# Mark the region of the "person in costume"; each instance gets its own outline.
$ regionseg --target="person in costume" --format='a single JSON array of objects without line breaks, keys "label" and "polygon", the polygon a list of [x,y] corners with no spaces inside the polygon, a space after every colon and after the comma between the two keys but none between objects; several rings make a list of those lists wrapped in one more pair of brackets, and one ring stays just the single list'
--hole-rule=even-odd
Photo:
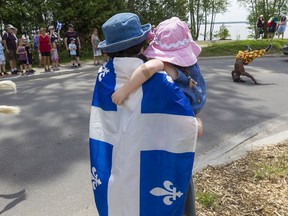
[{"label": "person in costume", "polygon": [[248,65],[249,64],[256,58],[262,57],[263,56],[272,49],[272,44],[271,44],[265,49],[257,50],[253,50],[248,46],[247,45],[247,50],[243,51],[238,51],[238,53],[236,56],[236,60],[234,65],[234,69],[231,73],[233,81],[236,82],[246,82],[239,76],[246,76],[252,79],[255,84],[259,84],[254,77],[245,70],[244,65]]},{"label": "person in costume", "polygon": [[118,105],[113,102],[111,97],[114,92],[130,79],[134,71],[147,60],[141,53],[151,28],[150,24],[142,25],[138,16],[132,13],[120,13],[113,16],[104,23],[102,27],[105,39],[99,43],[98,47],[109,56],[110,60],[99,69],[93,95],[90,120],[90,146],[91,178],[96,206],[100,216],[121,216],[134,215],[149,216],[153,215],[182,216],[184,211],[184,206],[192,173],[198,127],[196,119],[188,100],[184,94],[164,71],[157,72],[139,88],[132,92],[122,105]]}]

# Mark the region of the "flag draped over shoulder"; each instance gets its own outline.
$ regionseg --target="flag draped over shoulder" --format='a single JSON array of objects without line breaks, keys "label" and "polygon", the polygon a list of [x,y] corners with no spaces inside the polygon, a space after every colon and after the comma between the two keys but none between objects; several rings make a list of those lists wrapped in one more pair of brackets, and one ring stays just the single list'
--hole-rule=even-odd
[{"label": "flag draped over shoulder", "polygon": [[134,92],[130,94],[127,100],[120,106],[115,105],[111,99],[112,93],[129,79],[132,73],[143,61],[137,58],[114,58],[99,70],[95,86],[91,109],[90,124],[90,146],[91,176],[96,206],[100,216],[173,216],[182,216],[184,203],[192,171],[197,134],[197,124],[193,113],[188,101],[182,92],[164,72],[158,72]]}]

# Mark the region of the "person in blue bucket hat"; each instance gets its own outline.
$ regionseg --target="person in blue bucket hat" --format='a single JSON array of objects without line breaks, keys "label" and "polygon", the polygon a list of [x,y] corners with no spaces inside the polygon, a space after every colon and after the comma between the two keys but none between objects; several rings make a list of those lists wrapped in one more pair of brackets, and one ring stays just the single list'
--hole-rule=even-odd
[{"label": "person in blue bucket hat", "polygon": [[[113,102],[111,97],[115,90],[119,88],[130,79],[133,72],[146,60],[142,53],[147,36],[151,29],[151,24],[142,25],[138,16],[133,13],[120,13],[113,16],[103,24],[102,30],[106,39],[99,43],[99,48],[109,56],[110,60],[99,69],[96,79],[91,109],[89,133],[90,157],[90,174],[96,207],[100,216],[125,216],[129,215],[154,216],[182,216],[192,171],[196,145],[198,125],[194,114],[189,103],[182,90],[177,87],[170,77],[163,71],[157,72],[139,88],[130,94],[123,104],[118,105]],[[143,76],[147,75],[143,69]]]},{"label": "person in blue bucket hat", "polygon": [[102,28],[105,38],[105,40],[99,43],[98,47],[102,50],[107,53],[113,53],[121,51],[129,48],[139,44],[146,40],[147,36],[151,29],[151,24],[141,25],[139,17],[137,15],[130,13],[120,13],[112,17],[106,22],[103,24]]}]

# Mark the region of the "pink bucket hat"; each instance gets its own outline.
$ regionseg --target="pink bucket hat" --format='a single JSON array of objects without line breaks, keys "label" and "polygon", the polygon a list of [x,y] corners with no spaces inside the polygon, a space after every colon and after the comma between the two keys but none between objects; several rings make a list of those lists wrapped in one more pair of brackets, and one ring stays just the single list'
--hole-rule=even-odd
[{"label": "pink bucket hat", "polygon": [[197,62],[197,58],[201,51],[201,47],[193,41],[190,31],[186,23],[182,21],[177,17],[173,17],[162,22],[155,28],[154,32],[154,39],[150,43],[146,50],[144,51],[144,55],[149,58],[155,58],[160,60],[164,62],[168,62],[179,66],[186,67],[193,65]]}]

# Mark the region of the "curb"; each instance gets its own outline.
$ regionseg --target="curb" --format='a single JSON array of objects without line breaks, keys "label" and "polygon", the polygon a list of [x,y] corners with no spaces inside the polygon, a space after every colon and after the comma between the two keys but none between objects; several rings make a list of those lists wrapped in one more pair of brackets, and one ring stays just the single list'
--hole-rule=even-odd
[{"label": "curb", "polygon": [[269,145],[274,145],[284,141],[288,139],[288,114],[269,120],[247,129],[242,132],[231,138],[225,142],[218,145],[214,148],[207,152],[198,156],[196,152],[195,164],[193,171],[195,173],[200,171],[204,169],[208,166],[221,166],[236,160],[246,155],[250,151],[256,150],[264,146]]},{"label": "curb", "polygon": [[70,74],[75,73],[75,74],[83,72],[82,68],[83,69],[88,69],[95,68],[96,71],[98,71],[98,68],[102,65],[96,66],[89,62],[86,62],[86,64],[82,65],[78,68],[69,68],[69,65],[65,64],[63,65],[59,71],[43,72],[39,72],[42,71],[43,71],[43,69],[37,68],[35,73],[31,75],[23,75],[25,76],[19,75],[15,76],[5,77],[1,79],[0,80],[5,80],[20,81],[37,79],[42,78],[47,78],[57,76]]}]

